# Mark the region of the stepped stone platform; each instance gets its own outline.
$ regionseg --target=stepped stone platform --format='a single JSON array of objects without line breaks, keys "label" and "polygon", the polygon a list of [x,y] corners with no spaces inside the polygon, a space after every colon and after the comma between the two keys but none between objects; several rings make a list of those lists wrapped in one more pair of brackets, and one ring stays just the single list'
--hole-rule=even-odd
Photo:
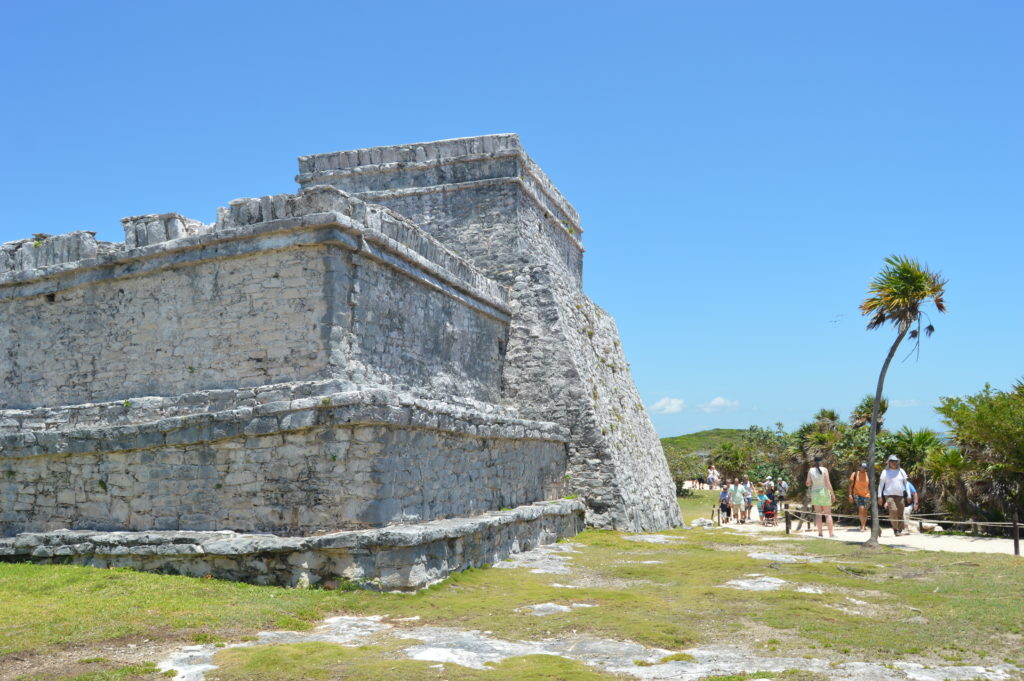
[{"label": "stepped stone platform", "polygon": [[75,564],[101,568],[126,567],[152,572],[216,578],[284,586],[320,586],[341,578],[371,589],[387,591],[415,591],[441,580],[452,572],[496,563],[515,554],[577,534],[583,527],[583,503],[573,500],[556,500],[465,518],[456,518],[369,530],[328,533],[307,538],[221,531],[195,532],[183,531],[104,532],[81,530],[62,530],[46,533],[22,533],[13,538],[0,539],[0,561],[30,561],[42,564]]},{"label": "stepped stone platform", "polygon": [[[400,554],[430,577],[513,549],[516,531],[527,545],[574,531],[576,520],[536,531],[537,520],[499,524],[472,541],[471,559],[439,559],[429,522],[471,523],[507,508],[563,508],[559,499],[572,496],[590,526],[637,531],[660,530],[682,522],[663,452],[633,383],[613,319],[582,292],[582,234],[579,215],[525,152],[515,134],[490,136],[301,157],[298,193],[232,200],[211,225],[170,212],[124,218],[124,243],[99,242],[91,231],[36,235],[0,245],[0,536],[18,536],[6,557],[32,557],[17,548],[41,532],[82,560],[95,561],[100,540],[62,542],[76,532],[120,533],[203,532],[269,533],[299,543],[340,532],[391,532],[403,527],[424,542]],[[340,572],[405,585],[391,574],[397,552],[370,542],[368,558]],[[41,539],[38,558],[52,545]],[[244,579],[240,567],[223,572]]]}]

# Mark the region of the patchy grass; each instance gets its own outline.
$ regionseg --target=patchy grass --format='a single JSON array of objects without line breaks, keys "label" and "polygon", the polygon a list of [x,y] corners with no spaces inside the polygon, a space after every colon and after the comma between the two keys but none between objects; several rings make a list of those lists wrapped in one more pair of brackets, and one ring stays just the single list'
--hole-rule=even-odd
[{"label": "patchy grass", "polygon": [[[156,640],[212,643],[241,641],[262,629],[308,628],[331,612],[384,615],[394,619],[419,616],[417,624],[488,630],[496,638],[531,640],[576,634],[632,641],[673,651],[742,638],[744,644],[766,655],[807,655],[837,661],[909,658],[924,663],[994,664],[1006,660],[1019,664],[1024,617],[1014,604],[1024,602],[1024,562],[1014,556],[903,551],[797,538],[768,544],[753,536],[718,530],[675,530],[658,533],[678,539],[666,545],[629,541],[621,533],[590,530],[576,538],[572,575],[533,574],[526,570],[472,569],[417,594],[384,594],[362,591],[306,591],[88,568],[0,563],[0,657],[20,651],[48,651],[140,636]],[[516,658],[483,673],[446,664],[443,674],[430,665],[405,659],[391,641],[363,649],[321,644],[226,649],[218,653],[220,679],[261,679],[254,673],[262,659],[276,679],[287,679],[292,658],[308,663],[310,680],[321,672],[343,678],[473,679],[478,678],[606,678],[581,665],[543,656]],[[783,590],[758,592],[721,588],[725,582],[754,572],[786,580]],[[823,562],[784,563],[749,558],[752,551],[823,557]],[[594,605],[540,618],[522,606],[543,603]],[[813,681],[819,677],[797,670],[762,676],[790,681]],[[824,593],[797,593],[799,586],[814,586]],[[569,583],[579,588],[559,588],[555,583]]]},{"label": "patchy grass", "polygon": [[781,672],[769,672],[761,671],[741,674],[727,675],[721,675],[706,677],[703,681],[743,681],[762,678],[775,679],[782,681],[828,681],[828,677],[819,673],[802,670],[788,670]]},{"label": "patchy grass", "polygon": [[406,659],[400,649],[415,642],[406,640],[401,643],[392,641],[382,645],[367,645],[351,647],[328,643],[307,643],[232,649],[219,652],[214,661],[220,667],[206,674],[209,681],[312,681],[343,678],[347,681],[379,681],[383,679],[401,679],[405,681],[547,681],[554,679],[569,681],[612,681],[618,677],[595,670],[582,663],[556,656],[533,655],[510,658],[488,666],[484,671],[456,665]]},{"label": "patchy grass", "polygon": [[718,504],[719,490],[689,490],[690,493],[684,497],[678,497],[677,500],[685,522],[689,523],[699,517],[711,519],[712,508],[717,508]]},{"label": "patchy grass", "polygon": [[165,679],[170,675],[160,673],[155,663],[149,662],[124,666],[100,665],[96,663],[108,661],[99,659],[88,661],[84,660],[80,662],[96,664],[99,668],[81,673],[71,672],[73,676],[67,676],[67,672],[58,676],[42,674],[18,677],[17,681],[155,681]]},{"label": "patchy grass", "polygon": [[59,645],[82,645],[120,639],[169,639],[200,643],[221,641],[268,628],[307,629],[342,604],[335,592],[294,590],[175,576],[161,576],[120,569],[106,570],[73,566],[46,566],[18,563],[1,563],[0,570],[0,668],[4,655],[25,651],[36,651]]}]

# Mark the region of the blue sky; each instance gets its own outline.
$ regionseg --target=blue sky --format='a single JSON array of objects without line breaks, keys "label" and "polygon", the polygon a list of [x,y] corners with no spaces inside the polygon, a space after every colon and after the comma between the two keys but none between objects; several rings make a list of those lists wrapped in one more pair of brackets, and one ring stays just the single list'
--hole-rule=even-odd
[{"label": "blue sky", "polygon": [[1024,154],[1024,4],[1013,1],[792,2],[788,1],[435,3],[434,2],[62,2],[6,3],[1,14],[0,241],[80,229],[94,229],[102,239],[122,241],[121,216],[174,211],[208,222],[232,198],[294,191],[297,155],[500,132],[518,132],[528,151],[579,210],[586,231],[585,290],[616,318],[637,385],[660,435],[779,422],[793,429],[822,406],[845,412],[872,390],[893,332],[866,332],[857,307],[887,254],[914,256],[947,276],[949,314],[931,318],[938,332],[923,343],[918,359],[899,354],[887,380],[891,426],[940,427],[932,407],[940,396],[976,392],[987,382],[1004,389],[1024,375],[1022,286]]}]

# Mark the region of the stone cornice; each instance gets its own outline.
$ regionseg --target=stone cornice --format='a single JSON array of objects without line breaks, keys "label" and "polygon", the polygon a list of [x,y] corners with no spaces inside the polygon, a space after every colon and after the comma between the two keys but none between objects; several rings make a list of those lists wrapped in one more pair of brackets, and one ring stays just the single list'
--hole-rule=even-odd
[{"label": "stone cornice", "polygon": [[[519,159],[521,166],[520,175],[515,177],[491,178],[431,186],[390,190],[357,192],[360,197],[371,201],[385,196],[414,195],[470,188],[486,182],[518,182],[525,192],[542,210],[553,225],[564,231],[582,252],[582,230],[578,213],[531,158],[520,147],[516,146],[497,151],[440,157],[413,161],[383,161],[375,163],[366,155],[360,157],[365,161],[345,160],[349,155],[381,151],[381,154],[372,158],[392,158],[384,154],[388,149],[402,149],[397,147],[334,153],[300,158],[300,170],[307,169],[294,178],[303,187],[326,183],[333,179],[388,173],[417,171],[457,164],[469,164],[502,159]],[[568,225],[552,214],[552,207],[563,214]],[[328,167],[331,162],[341,167]]]}]

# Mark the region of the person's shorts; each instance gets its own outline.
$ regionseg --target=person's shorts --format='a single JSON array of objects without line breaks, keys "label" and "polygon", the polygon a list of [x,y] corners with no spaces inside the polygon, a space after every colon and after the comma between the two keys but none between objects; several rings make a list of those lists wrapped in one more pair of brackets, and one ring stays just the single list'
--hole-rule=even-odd
[{"label": "person's shorts", "polygon": [[864,496],[855,495],[854,498],[856,507],[861,508],[870,508],[870,497]]}]

